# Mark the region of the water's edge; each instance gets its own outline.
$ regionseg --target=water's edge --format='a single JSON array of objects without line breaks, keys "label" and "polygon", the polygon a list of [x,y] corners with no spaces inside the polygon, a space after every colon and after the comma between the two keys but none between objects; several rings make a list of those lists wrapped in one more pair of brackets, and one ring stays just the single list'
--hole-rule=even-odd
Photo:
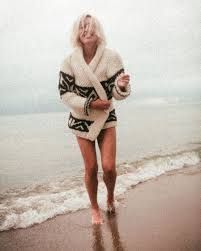
[{"label": "water's edge", "polygon": [[[59,214],[64,214],[90,207],[88,196],[83,182],[78,176],[77,179],[72,180],[70,183],[63,178],[50,182],[38,184],[33,184],[19,189],[13,188],[7,190],[0,194],[1,203],[0,206],[0,231],[10,230],[8,229],[26,228],[36,223],[40,223]],[[115,190],[116,205],[118,206],[126,191],[138,184],[160,176],[164,174],[168,174],[170,175],[178,172],[179,169],[182,173],[187,167],[193,166],[201,170],[201,148],[200,146],[194,149],[183,151],[165,155],[156,155],[129,163],[124,162],[118,165],[118,175]],[[99,205],[105,211],[106,189],[101,177],[99,177],[98,193]]]}]

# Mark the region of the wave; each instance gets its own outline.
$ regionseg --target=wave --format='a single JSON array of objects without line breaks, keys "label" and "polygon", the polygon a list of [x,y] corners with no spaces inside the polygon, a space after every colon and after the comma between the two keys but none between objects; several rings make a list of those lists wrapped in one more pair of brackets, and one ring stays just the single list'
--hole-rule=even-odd
[{"label": "wave", "polygon": [[[15,189],[17,188],[8,189],[0,194],[1,203],[0,206],[0,231],[10,230],[8,229],[26,228],[34,224],[43,222],[50,218],[60,214],[64,214],[90,207],[88,196],[81,176],[75,178],[70,181],[64,178],[49,182],[38,184],[34,184],[21,188]],[[169,172],[201,163],[201,149],[199,145],[196,149],[188,150],[166,155],[155,155],[151,157],[142,159],[129,163],[125,162],[118,165],[117,168],[118,175],[115,189],[116,205],[120,205],[120,200],[127,190],[140,183],[152,179]],[[98,191],[99,195],[98,197],[100,207],[105,211],[106,189],[103,181],[99,181]]]}]

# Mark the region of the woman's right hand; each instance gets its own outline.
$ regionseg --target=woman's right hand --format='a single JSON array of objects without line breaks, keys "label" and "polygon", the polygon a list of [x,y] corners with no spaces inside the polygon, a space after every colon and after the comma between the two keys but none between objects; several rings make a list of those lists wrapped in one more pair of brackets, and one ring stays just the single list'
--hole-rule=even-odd
[{"label": "woman's right hand", "polygon": [[98,99],[94,101],[92,101],[90,102],[90,106],[89,106],[90,108],[102,110],[107,109],[110,107],[111,101],[107,100],[104,100]]}]

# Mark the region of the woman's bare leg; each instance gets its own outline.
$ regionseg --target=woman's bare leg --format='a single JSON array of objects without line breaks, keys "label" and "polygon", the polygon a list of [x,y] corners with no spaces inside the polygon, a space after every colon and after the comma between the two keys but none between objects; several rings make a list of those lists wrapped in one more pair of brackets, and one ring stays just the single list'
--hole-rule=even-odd
[{"label": "woman's bare leg", "polygon": [[76,136],[79,145],[83,158],[85,166],[85,178],[84,176],[85,183],[89,197],[91,203],[92,213],[92,223],[98,224],[103,222],[103,220],[101,216],[97,200],[98,179],[97,175],[98,173],[98,167],[96,153],[95,145],[95,141],[92,142],[92,141]]},{"label": "woman's bare leg", "polygon": [[103,172],[103,178],[105,185],[106,185],[108,194],[107,199],[107,205],[113,208],[113,212],[114,210],[114,192],[116,180],[117,173],[116,172],[116,128],[114,127],[110,127],[112,128],[107,128],[102,130],[97,139],[98,140],[98,144],[100,149],[101,157]]}]

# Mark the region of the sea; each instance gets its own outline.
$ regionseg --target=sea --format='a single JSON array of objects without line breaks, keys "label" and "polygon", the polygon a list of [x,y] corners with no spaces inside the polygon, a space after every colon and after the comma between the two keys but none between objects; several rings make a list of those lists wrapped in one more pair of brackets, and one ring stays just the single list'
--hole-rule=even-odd
[{"label": "sea", "polygon": [[[0,115],[0,231],[29,227],[61,214],[67,214],[90,207],[89,199],[84,182],[84,164],[78,144],[75,137],[68,128],[67,123],[69,111],[67,107],[65,112],[31,113],[32,114]],[[168,173],[181,172],[190,166],[195,168],[195,172],[201,172],[201,100],[189,101],[177,98],[165,98],[146,98],[138,100],[115,101],[117,120],[117,154],[116,159],[117,177],[115,191],[116,205],[119,206],[127,191],[142,183]],[[98,201],[101,208],[105,210],[107,193],[102,178],[102,171],[99,148],[96,141],[96,147],[98,163]]]}]

